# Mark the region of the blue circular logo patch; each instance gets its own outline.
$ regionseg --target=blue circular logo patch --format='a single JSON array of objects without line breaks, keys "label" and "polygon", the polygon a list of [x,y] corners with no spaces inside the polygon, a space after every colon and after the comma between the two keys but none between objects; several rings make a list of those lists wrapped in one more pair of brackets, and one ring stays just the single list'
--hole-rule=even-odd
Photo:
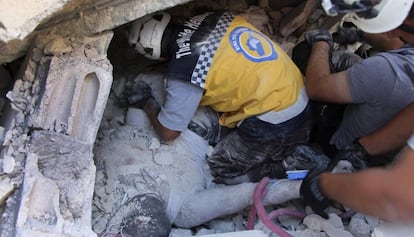
[{"label": "blue circular logo patch", "polygon": [[278,56],[274,48],[272,43],[266,36],[261,33],[246,27],[237,27],[230,32],[229,39],[231,44],[233,48],[236,52],[241,53],[248,59],[254,62],[261,62],[265,61],[276,60]]}]

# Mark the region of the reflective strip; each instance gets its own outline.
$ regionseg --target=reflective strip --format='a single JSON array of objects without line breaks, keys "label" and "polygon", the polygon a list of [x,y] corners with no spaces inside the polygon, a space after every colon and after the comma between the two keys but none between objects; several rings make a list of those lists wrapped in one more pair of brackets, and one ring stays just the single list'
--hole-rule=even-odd
[{"label": "reflective strip", "polygon": [[278,111],[270,111],[260,115],[256,116],[258,118],[263,121],[268,122],[274,124],[278,124],[284,122],[293,118],[300,114],[302,112],[303,112],[306,107],[308,103],[309,99],[305,90],[305,88],[302,88],[298,97],[297,101],[292,105],[285,109]]},{"label": "reflective strip", "polygon": [[412,150],[413,149],[414,151],[414,133],[409,139],[407,142],[408,146],[410,146]]},{"label": "reflective strip", "polygon": [[207,40],[206,39],[207,44],[204,44],[201,49],[200,55],[193,71],[191,78],[191,83],[192,83],[202,88],[205,88],[205,82],[211,65],[216,52],[221,41],[231,23],[234,18],[232,14],[228,13],[224,13],[221,17],[214,29],[210,34]]}]

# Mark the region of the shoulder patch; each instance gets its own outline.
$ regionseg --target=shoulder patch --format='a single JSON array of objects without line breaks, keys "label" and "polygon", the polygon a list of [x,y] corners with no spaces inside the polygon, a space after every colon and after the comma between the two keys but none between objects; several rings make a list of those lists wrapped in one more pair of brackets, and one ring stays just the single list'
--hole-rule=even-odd
[{"label": "shoulder patch", "polygon": [[233,48],[237,53],[241,53],[249,60],[256,62],[261,62],[266,61],[277,60],[278,56],[276,51],[271,41],[265,35],[260,32],[251,29],[247,27],[236,27],[230,32],[229,36],[229,40]]}]

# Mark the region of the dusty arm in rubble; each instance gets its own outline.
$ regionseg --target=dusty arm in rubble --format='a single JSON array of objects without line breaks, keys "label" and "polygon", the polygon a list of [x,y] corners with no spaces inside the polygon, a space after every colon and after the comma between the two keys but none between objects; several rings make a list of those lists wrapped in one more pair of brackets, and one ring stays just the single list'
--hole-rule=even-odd
[{"label": "dusty arm in rubble", "polygon": [[329,54],[330,47],[329,44],[321,40],[313,45],[306,72],[306,88],[308,95],[311,99],[322,101],[337,103],[348,103],[352,102],[349,86],[346,77],[346,72],[344,71],[336,73],[330,73]]},{"label": "dusty arm in rubble", "polygon": [[[219,217],[232,214],[235,214],[252,205],[253,203],[253,194],[257,184],[255,183],[244,183],[237,185],[233,185],[220,187],[203,191],[190,196],[181,206],[180,211],[174,221],[175,225],[182,228],[191,228],[202,224]],[[287,201],[300,198],[299,189],[302,181],[284,181],[269,190],[263,201],[263,205],[274,205],[281,204]]]},{"label": "dusty arm in rubble", "polygon": [[320,177],[319,185],[325,195],[332,199],[344,204],[356,211],[383,218],[388,220],[410,222],[414,221],[414,190],[412,187],[412,181],[414,178],[414,150],[408,146],[400,153],[399,158],[393,166],[389,168],[370,168],[356,173],[344,174],[339,174],[323,173]]}]

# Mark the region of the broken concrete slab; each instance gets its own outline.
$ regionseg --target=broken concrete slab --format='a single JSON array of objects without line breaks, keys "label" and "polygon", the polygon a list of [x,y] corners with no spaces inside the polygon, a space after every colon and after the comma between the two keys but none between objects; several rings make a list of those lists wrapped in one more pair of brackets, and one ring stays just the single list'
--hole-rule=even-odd
[{"label": "broken concrete slab", "polygon": [[325,219],[316,214],[311,214],[304,218],[303,223],[305,225],[310,229],[315,231],[318,232],[323,232],[327,233],[328,236],[343,237],[352,237],[351,233],[345,230],[342,222],[339,216],[333,213],[329,214],[329,219]]},{"label": "broken concrete slab", "polygon": [[[106,57],[107,48],[112,37],[111,32],[94,37],[87,37],[82,39],[80,44],[75,43],[73,38],[66,39],[66,41],[60,38],[46,45],[44,52],[46,54],[56,53],[50,57],[44,56],[40,63],[38,75],[35,80],[44,83],[43,89],[44,93],[42,99],[32,115],[28,124],[32,127],[59,132],[80,140],[91,144],[94,142],[106,104],[112,82],[112,67]],[[69,47],[72,51],[67,51]],[[62,49],[67,53],[62,53]]]},{"label": "broken concrete slab", "polygon": [[4,204],[3,203],[8,197],[14,189],[14,186],[11,181],[8,177],[2,178],[0,176],[0,205]]},{"label": "broken concrete slab", "polygon": [[[189,2],[189,0],[161,0],[155,1],[133,0],[118,0],[114,1],[102,0],[96,1],[74,0],[64,0],[44,1],[50,4],[40,4],[38,1],[24,0],[27,7],[32,5],[36,12],[21,6],[18,11],[10,11],[11,14],[2,14],[0,17],[0,26],[4,24],[6,31],[0,27],[0,63],[8,63],[26,54],[37,37],[48,38],[59,35],[64,37],[70,35],[74,36],[85,35],[89,36],[110,30],[150,13]],[[8,9],[11,4],[6,0],[0,0],[1,9]],[[11,23],[17,19],[25,19],[14,27]],[[63,7],[64,3],[70,3]],[[53,12],[53,19],[51,16]]]},{"label": "broken concrete slab", "polygon": [[29,33],[33,31],[40,22],[45,18],[49,16],[53,13],[57,11],[65,4],[71,0],[39,0],[35,1],[27,0],[16,1],[11,4],[11,2],[6,0],[0,0],[0,9],[3,9],[2,13],[0,17],[0,25],[3,27],[0,27],[0,42],[7,42],[14,39],[19,39],[21,40],[26,37]]},{"label": "broken concrete slab", "polygon": [[91,206],[94,187],[95,172],[95,168],[93,160],[92,145],[81,142],[65,135],[47,131],[35,131],[31,138],[30,150],[28,151],[25,169],[25,175],[22,190],[21,203],[16,224],[16,236],[58,236],[73,237],[77,236],[90,237],[95,237],[96,235],[91,229]]},{"label": "broken concrete slab", "polygon": [[[11,181],[17,191],[7,200],[0,224],[0,236],[96,236],[90,228],[91,202],[94,186],[94,168],[91,151],[106,103],[112,81],[112,66],[106,57],[106,52],[113,32],[107,32],[94,37],[68,38],[56,38],[48,43],[35,45],[23,64],[12,91],[7,93],[10,103],[10,110],[2,116],[3,126],[7,129],[2,148],[2,172],[12,177]],[[66,155],[76,153],[76,161],[85,162],[90,166],[81,171],[73,166],[66,166],[59,162],[71,160]],[[48,130],[56,118],[64,118],[69,131],[63,134],[55,133],[54,129]],[[29,135],[29,129],[43,129],[50,141],[35,142],[37,131]],[[42,160],[43,164],[54,163],[51,168],[40,171],[39,164],[33,163],[33,159]],[[52,171],[57,171],[53,178],[43,176]],[[74,139],[80,147],[72,147]],[[44,124],[42,119],[52,122]],[[64,190],[65,186],[73,191]],[[71,183],[71,177],[77,181]],[[72,148],[66,150],[67,145]],[[83,178],[84,182],[77,180]]]}]

